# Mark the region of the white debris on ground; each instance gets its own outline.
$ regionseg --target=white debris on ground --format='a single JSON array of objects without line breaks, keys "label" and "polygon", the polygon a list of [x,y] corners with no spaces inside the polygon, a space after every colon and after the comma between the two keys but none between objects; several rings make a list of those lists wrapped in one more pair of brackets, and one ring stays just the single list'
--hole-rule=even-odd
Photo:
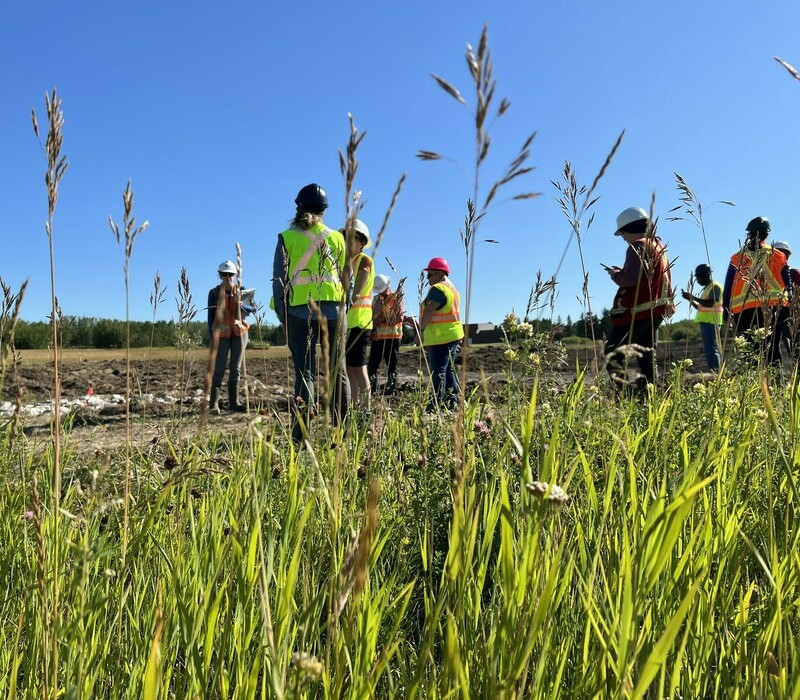
[{"label": "white debris on ground", "polygon": [[[125,397],[120,394],[101,395],[92,393],[77,398],[69,399],[62,398],[60,402],[60,416],[67,416],[74,412],[89,412],[98,413],[107,412],[115,407],[125,407]],[[199,406],[205,397],[202,389],[196,389],[190,395],[182,397],[171,394],[157,396],[151,393],[132,396],[132,404],[143,405],[190,405]],[[53,414],[54,402],[50,400],[22,404],[19,416],[34,418]],[[284,387],[276,385],[267,386],[256,379],[254,385],[250,387],[251,400],[257,395],[263,397],[265,393],[273,400],[285,397],[287,393]],[[14,415],[17,404],[4,400],[0,404],[0,418],[8,418]]]},{"label": "white debris on ground", "polygon": [[[95,394],[88,394],[82,397],[71,399],[60,399],[60,416],[66,416],[75,411],[94,411],[99,412],[110,406],[125,406],[125,397],[120,394],[101,395]],[[198,389],[190,396],[182,399],[169,395],[157,397],[153,394],[148,394],[132,397],[132,402],[138,402],[148,404],[163,404],[168,405],[180,403],[189,404],[200,404],[203,398],[203,391]],[[52,414],[54,410],[54,401],[50,400],[24,404],[20,407],[20,416],[35,417]],[[0,417],[10,417],[16,412],[16,404],[4,400],[0,405]]]}]

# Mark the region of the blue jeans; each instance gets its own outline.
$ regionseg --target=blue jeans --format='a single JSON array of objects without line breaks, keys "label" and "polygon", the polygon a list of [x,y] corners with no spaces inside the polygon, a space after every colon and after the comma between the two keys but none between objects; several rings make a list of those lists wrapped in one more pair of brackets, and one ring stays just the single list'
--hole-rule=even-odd
[{"label": "blue jeans", "polygon": [[700,332],[709,371],[718,371],[721,363],[721,356],[718,344],[718,326],[712,323],[700,322],[699,325]]},{"label": "blue jeans", "polygon": [[428,361],[432,377],[434,397],[431,408],[443,406],[449,408],[455,408],[458,402],[459,384],[455,369],[454,361],[461,341],[457,340],[449,343],[427,346]]},{"label": "blue jeans", "polygon": [[[317,373],[317,345],[320,340],[320,323],[314,318],[305,319],[288,314],[287,319],[287,342],[293,361],[295,374],[294,397],[302,399],[308,412],[314,405],[316,400],[315,391],[315,381]],[[328,401],[334,425],[340,424],[347,412],[349,401],[349,384],[343,365],[338,373],[341,344],[337,331],[338,319],[325,321],[327,333],[329,353],[328,375],[331,385],[325,395]],[[308,413],[304,420],[308,421]]]}]

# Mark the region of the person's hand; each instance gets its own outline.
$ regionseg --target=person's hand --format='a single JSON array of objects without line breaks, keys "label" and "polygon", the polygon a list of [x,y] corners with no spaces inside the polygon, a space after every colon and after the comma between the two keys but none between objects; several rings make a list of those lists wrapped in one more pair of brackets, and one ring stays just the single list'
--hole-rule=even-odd
[{"label": "person's hand", "polygon": [[682,298],[688,301],[692,301],[693,299],[693,295],[691,295],[688,291],[684,290],[683,290],[681,294]]}]

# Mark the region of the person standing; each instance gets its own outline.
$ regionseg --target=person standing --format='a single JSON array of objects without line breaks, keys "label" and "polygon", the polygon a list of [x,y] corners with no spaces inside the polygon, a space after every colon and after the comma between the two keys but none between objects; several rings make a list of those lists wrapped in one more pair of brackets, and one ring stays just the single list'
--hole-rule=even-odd
[{"label": "person standing", "polygon": [[273,263],[273,292],[272,305],[283,327],[293,362],[295,376],[293,400],[292,439],[297,444],[303,441],[316,403],[315,380],[317,372],[317,345],[320,341],[327,350],[329,387],[326,393],[334,425],[340,425],[347,413],[349,401],[349,385],[341,360],[346,319],[340,312],[345,300],[342,274],[346,260],[346,246],[341,232],[327,228],[322,219],[328,205],[327,194],[318,184],[312,183],[300,189],[295,200],[296,212],[288,229],[278,234]]},{"label": "person standing", "polygon": [[723,292],[722,285],[712,279],[712,270],[708,264],[700,264],[695,269],[695,277],[698,283],[703,286],[699,296],[695,296],[684,290],[681,295],[697,310],[695,320],[699,327],[708,369],[716,373],[721,366],[720,341],[720,329],[723,323],[724,315],[722,302]]},{"label": "person standing", "polygon": [[[375,275],[373,259],[363,252],[371,246],[368,226],[356,218],[348,244],[348,250],[351,254],[353,283],[352,288],[351,305],[347,312],[347,325],[348,331],[346,347],[346,365],[348,378],[351,388],[353,405],[370,408],[370,386],[367,368],[367,356],[370,331],[373,327],[372,316],[372,304],[371,300]],[[342,229],[344,235],[347,229]]]},{"label": "person standing", "polygon": [[628,246],[623,267],[605,266],[610,278],[618,287],[611,311],[612,328],[605,345],[606,366],[612,380],[619,381],[619,369],[627,370],[627,357],[620,363],[618,350],[624,346],[636,345],[640,375],[636,381],[638,392],[643,392],[646,386],[655,382],[655,357],[658,329],[664,318],[674,312],[670,267],[665,246],[655,234],[655,228],[646,212],[638,207],[631,207],[621,212],[617,219],[617,229],[614,235],[621,236]]},{"label": "person standing", "polygon": [[[797,358],[800,338],[800,314],[798,314],[798,309],[796,297],[793,293],[792,298],[791,302],[788,308],[788,318],[785,330],[785,340],[787,344],[790,356]],[[791,283],[792,290],[795,291],[800,288],[800,269],[789,266],[789,276]],[[785,241],[778,241],[773,244],[773,248],[784,253],[787,260],[787,265],[792,252],[791,247],[789,243]]]},{"label": "person standing", "polygon": [[464,331],[460,316],[460,294],[449,279],[450,269],[448,262],[443,258],[434,256],[425,269],[429,286],[429,291],[421,306],[419,327],[422,334],[423,344],[426,348],[429,366],[432,376],[434,397],[431,408],[443,406],[451,409],[457,406],[460,387],[454,368],[456,356],[464,335]]},{"label": "person standing", "polygon": [[404,310],[402,295],[392,290],[390,285],[391,281],[389,277],[381,274],[376,276],[373,289],[375,295],[372,302],[372,312],[373,326],[368,366],[368,373],[372,392],[376,392],[377,386],[378,372],[382,362],[387,363],[387,379],[383,389],[385,395],[392,395],[397,390],[397,368],[399,352],[403,332]]},{"label": "person standing", "polygon": [[[770,365],[780,367],[782,362],[780,344],[785,335],[788,316],[788,306],[792,288],[788,263],[784,253],[766,244],[765,240],[771,231],[770,221],[763,217],[756,217],[749,222],[746,228],[747,236],[742,248],[732,256],[727,273],[723,295],[723,307],[731,314],[736,335],[745,337],[751,344],[756,352]],[[762,328],[766,333],[766,337],[762,342],[756,332]]]},{"label": "person standing", "polygon": [[228,380],[228,410],[234,412],[243,412],[247,407],[239,401],[238,389],[244,352],[248,343],[248,332],[249,326],[243,319],[244,315],[254,312],[254,308],[241,302],[240,291],[236,280],[237,266],[233,261],[226,260],[217,268],[221,283],[210,290],[208,296],[208,323],[210,343],[214,362],[209,401],[209,411],[219,415],[219,393],[229,358],[230,360]]}]

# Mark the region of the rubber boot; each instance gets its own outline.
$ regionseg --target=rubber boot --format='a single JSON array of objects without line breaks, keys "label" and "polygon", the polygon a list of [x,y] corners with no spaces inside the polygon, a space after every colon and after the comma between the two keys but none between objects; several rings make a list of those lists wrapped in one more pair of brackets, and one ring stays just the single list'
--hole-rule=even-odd
[{"label": "rubber boot", "polygon": [[231,412],[246,412],[246,406],[239,402],[238,393],[238,383],[228,383],[228,393],[229,403],[228,410]]},{"label": "rubber boot", "polygon": [[219,402],[219,387],[211,387],[208,408],[210,414],[220,415]]}]

